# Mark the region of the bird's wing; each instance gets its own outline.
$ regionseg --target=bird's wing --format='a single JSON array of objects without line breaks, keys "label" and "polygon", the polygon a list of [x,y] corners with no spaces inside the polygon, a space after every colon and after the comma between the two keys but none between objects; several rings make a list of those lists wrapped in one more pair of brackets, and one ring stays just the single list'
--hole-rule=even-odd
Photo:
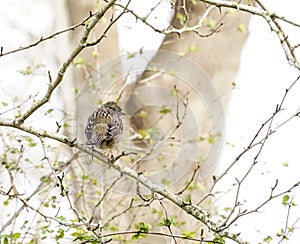
[{"label": "bird's wing", "polygon": [[88,139],[89,141],[92,136],[93,129],[95,122],[96,113],[95,112],[93,113],[89,116],[87,124],[85,130],[85,134],[87,139]]},{"label": "bird's wing", "polygon": [[115,116],[113,120],[112,119],[112,123],[109,124],[108,133],[108,139],[112,139],[118,137],[123,131],[123,126],[121,118],[119,116]]},{"label": "bird's wing", "polygon": [[101,141],[105,139],[108,133],[108,124],[110,124],[112,116],[110,115],[106,109],[102,106],[91,114],[88,119],[88,121],[85,130],[85,134],[88,141],[87,140],[87,145],[95,145],[99,146],[101,143]]},{"label": "bird's wing", "polygon": [[109,128],[107,124],[105,123],[99,123],[95,125],[94,125],[92,129],[91,136],[88,140],[87,145],[93,145],[100,146],[102,141],[107,139],[107,136]]}]

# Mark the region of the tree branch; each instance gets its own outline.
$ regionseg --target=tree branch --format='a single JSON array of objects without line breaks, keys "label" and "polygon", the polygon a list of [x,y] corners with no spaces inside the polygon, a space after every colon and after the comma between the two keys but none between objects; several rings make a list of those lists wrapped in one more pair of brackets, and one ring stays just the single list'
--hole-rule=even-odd
[{"label": "tree branch", "polygon": [[50,73],[49,74],[49,84],[46,93],[43,98],[38,101],[26,111],[24,113],[20,118],[16,119],[14,123],[18,125],[24,123],[25,120],[34,112],[42,106],[49,101],[52,94],[56,87],[62,82],[64,75],[72,62],[75,58],[81,51],[87,47],[87,41],[91,31],[96,25],[108,10],[113,6],[116,1],[117,0],[111,0],[106,6],[97,12],[95,14],[92,18],[91,22],[87,25],[82,37],[77,47],[73,50],[71,54],[67,59],[62,65],[57,75],[57,76],[53,83],[52,80]]}]

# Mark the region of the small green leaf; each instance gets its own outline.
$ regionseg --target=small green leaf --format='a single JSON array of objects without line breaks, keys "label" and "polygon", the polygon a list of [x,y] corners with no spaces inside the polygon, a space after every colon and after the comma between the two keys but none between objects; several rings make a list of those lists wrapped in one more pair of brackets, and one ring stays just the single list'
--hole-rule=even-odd
[{"label": "small green leaf", "polygon": [[59,216],[56,218],[62,221],[65,221],[66,219],[66,217],[64,216]]},{"label": "small green leaf", "polygon": [[74,62],[74,66],[77,67],[82,67],[84,64],[84,59],[82,57],[78,57]]},{"label": "small green leaf", "polygon": [[64,238],[65,234],[65,232],[61,227],[60,229],[59,227],[58,232],[56,236],[56,240]]},{"label": "small green leaf", "polygon": [[3,205],[8,206],[9,204],[9,199],[8,199],[4,201],[3,204]]},{"label": "small green leaf", "polygon": [[199,142],[205,141],[205,137],[201,136],[199,138]]},{"label": "small green leaf", "polygon": [[170,217],[170,218],[163,217],[161,221],[156,225],[160,226],[166,226],[168,227],[172,225],[176,226],[177,224],[177,217],[173,215],[171,216]]},{"label": "small green leaf", "polygon": [[78,88],[74,88],[74,91],[75,95],[78,95],[80,91],[80,89]]},{"label": "small green leaf", "polygon": [[165,114],[170,113],[173,111],[165,105],[163,105],[161,110],[160,111],[161,114]]},{"label": "small green leaf", "polygon": [[192,52],[197,52],[198,50],[198,48],[197,47],[192,45],[192,46],[189,47],[189,51]]},{"label": "small green leaf", "polygon": [[230,207],[226,207],[223,209],[227,212],[232,211],[232,208]]},{"label": "small green leaf", "polygon": [[119,230],[118,226],[111,226],[110,229],[112,231],[118,231]]},{"label": "small green leaf", "polygon": [[163,221],[161,221],[156,225],[161,226],[167,226],[167,227],[171,226],[172,223],[170,219],[164,217],[162,220]]},{"label": "small green leaf", "polygon": [[28,142],[30,147],[34,147],[38,144],[30,137],[26,137],[26,141]]},{"label": "small green leaf", "polygon": [[208,26],[210,29],[214,29],[216,26],[216,21],[212,19],[210,19],[208,25]]},{"label": "small green leaf", "polygon": [[147,233],[151,230],[152,226],[150,224],[142,222],[140,222],[140,223],[136,225],[136,229],[144,233]]},{"label": "small green leaf", "polygon": [[40,179],[41,182],[43,182],[47,183],[49,181],[49,177],[45,176],[42,176]]},{"label": "small green leaf", "polygon": [[153,207],[152,211],[153,214],[157,214],[160,218],[161,217],[163,216],[163,212],[160,210],[158,210],[154,208]]},{"label": "small green leaf", "polygon": [[100,19],[100,22],[104,24],[107,23],[107,18],[103,17]]},{"label": "small green leaf", "polygon": [[150,139],[150,133],[151,129],[142,129],[138,130],[139,133],[138,138],[141,139]]},{"label": "small green leaf", "polygon": [[274,239],[270,236],[268,236],[264,238],[263,241],[268,244],[272,242],[271,241]]},{"label": "small green leaf", "polygon": [[97,51],[93,51],[92,54],[92,56],[96,58],[97,57],[99,56],[99,52]]},{"label": "small green leaf", "polygon": [[136,55],[136,53],[134,52],[132,53],[127,53],[127,59],[130,59],[135,57]]},{"label": "small green leaf", "polygon": [[210,144],[215,144],[215,137],[213,135],[209,135],[208,139],[207,139]]},{"label": "small green leaf", "polygon": [[19,232],[15,232],[17,233],[13,233],[12,237],[13,239],[17,239],[21,237],[21,233]]},{"label": "small green leaf", "polygon": [[64,128],[67,128],[71,126],[69,124],[65,122],[63,125]]},{"label": "small green leaf", "polygon": [[219,236],[218,234],[214,234],[215,238],[214,237],[214,242],[212,243],[225,244],[225,239],[224,238]]},{"label": "small green leaf", "polygon": [[111,77],[114,78],[118,77],[117,76],[117,74],[118,73],[115,72],[111,73]]},{"label": "small green leaf", "polygon": [[90,179],[89,178],[89,176],[87,175],[82,175],[81,178],[83,181],[86,180]]},{"label": "small green leaf", "polygon": [[282,201],[282,203],[284,206],[288,205],[288,200],[289,202],[290,196],[288,195],[284,195]]},{"label": "small green leaf", "polygon": [[245,28],[243,24],[240,24],[237,28],[238,31],[241,32],[245,32]]},{"label": "small green leaf", "polygon": [[33,70],[31,66],[27,66],[26,68],[22,70],[19,70],[17,71],[25,76],[26,75],[31,75],[33,72]]},{"label": "small green leaf", "polygon": [[176,17],[181,23],[185,23],[187,19],[187,16],[185,14],[178,12],[176,16]]},{"label": "small green leaf", "polygon": [[191,203],[191,195],[189,194],[185,197],[185,201],[189,203]]},{"label": "small green leaf", "polygon": [[46,112],[46,114],[48,114],[52,113],[54,109],[50,108],[52,109],[48,109]]},{"label": "small green leaf", "polygon": [[132,240],[137,240],[141,238],[145,238],[147,236],[145,234],[138,232],[140,233],[137,233],[132,236]]},{"label": "small green leaf", "polygon": [[171,185],[170,184],[170,182],[167,178],[163,178],[161,181],[161,183],[167,186]]},{"label": "small green leaf", "polygon": [[137,115],[141,118],[147,118],[148,114],[146,111],[141,110],[141,112]]},{"label": "small green leaf", "polygon": [[182,235],[188,238],[195,238],[196,236],[196,232],[194,231],[189,231],[191,232],[185,231],[184,232],[183,230]]}]

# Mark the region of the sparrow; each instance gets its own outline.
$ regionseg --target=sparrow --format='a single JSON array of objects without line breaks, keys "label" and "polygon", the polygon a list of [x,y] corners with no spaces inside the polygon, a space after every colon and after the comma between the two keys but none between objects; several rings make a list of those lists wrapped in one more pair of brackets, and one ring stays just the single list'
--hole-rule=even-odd
[{"label": "sparrow", "polygon": [[120,135],[123,131],[123,125],[122,120],[120,116],[126,114],[122,110],[117,104],[117,103],[113,101],[109,101],[98,108],[89,116],[85,130],[85,134],[87,139],[87,145],[92,145],[98,147],[102,149],[112,148],[116,140]]}]

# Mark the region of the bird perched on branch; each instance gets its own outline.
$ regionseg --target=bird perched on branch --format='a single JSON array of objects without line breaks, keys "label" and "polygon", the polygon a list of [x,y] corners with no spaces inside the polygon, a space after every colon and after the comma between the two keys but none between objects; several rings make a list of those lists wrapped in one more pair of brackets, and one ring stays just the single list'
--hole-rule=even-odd
[{"label": "bird perched on branch", "polygon": [[93,145],[101,148],[102,149],[112,148],[116,140],[123,131],[123,125],[122,120],[119,116],[126,114],[122,110],[115,101],[110,101],[102,105],[89,116],[85,130],[85,134],[87,139],[87,145]]}]

